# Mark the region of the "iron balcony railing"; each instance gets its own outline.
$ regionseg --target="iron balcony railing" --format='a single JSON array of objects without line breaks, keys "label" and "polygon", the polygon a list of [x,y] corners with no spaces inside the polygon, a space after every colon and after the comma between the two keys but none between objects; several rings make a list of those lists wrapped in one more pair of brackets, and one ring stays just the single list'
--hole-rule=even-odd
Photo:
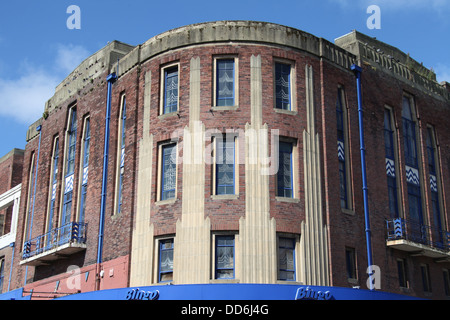
[{"label": "iron balcony railing", "polygon": [[390,220],[386,220],[387,232],[387,240],[406,240],[428,246],[434,248],[446,251],[450,250],[450,232],[422,224],[413,220],[409,220],[401,218],[397,218]]},{"label": "iron balcony railing", "polygon": [[87,224],[82,222],[72,222],[61,227],[53,229],[49,232],[41,235],[35,238],[25,242],[23,247],[22,258],[27,259],[37,255],[69,243],[86,243],[86,234]]}]

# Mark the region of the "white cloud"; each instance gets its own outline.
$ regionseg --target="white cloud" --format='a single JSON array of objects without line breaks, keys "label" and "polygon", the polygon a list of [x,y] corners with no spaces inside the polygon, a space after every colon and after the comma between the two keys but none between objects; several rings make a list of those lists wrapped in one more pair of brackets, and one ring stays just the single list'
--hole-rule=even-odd
[{"label": "white cloud", "polygon": [[[19,74],[14,78],[0,78],[0,116],[10,117],[19,122],[25,124],[30,124],[41,117],[47,100],[53,96],[55,88],[63,79],[89,55],[87,50],[81,46],[69,45],[57,45],[55,55],[53,67],[46,67],[31,65],[26,59],[17,69]],[[49,61],[46,61],[47,66]]]}]

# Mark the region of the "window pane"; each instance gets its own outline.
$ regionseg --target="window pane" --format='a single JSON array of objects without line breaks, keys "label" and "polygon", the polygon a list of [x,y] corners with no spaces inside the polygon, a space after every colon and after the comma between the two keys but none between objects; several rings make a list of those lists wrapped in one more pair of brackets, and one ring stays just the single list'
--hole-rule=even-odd
[{"label": "window pane", "polygon": [[176,177],[176,145],[174,144],[163,146],[162,155],[162,161],[163,163],[162,168],[163,172],[162,177],[162,200],[170,199],[175,197]]},{"label": "window pane", "polygon": [[178,69],[176,66],[175,68],[171,68],[165,71],[165,75],[164,108],[164,113],[169,113],[177,111],[178,97]]},{"label": "window pane", "polygon": [[234,106],[234,59],[224,59],[222,60],[217,60],[217,77],[216,81],[217,93],[216,91],[217,97],[216,106]]},{"label": "window pane", "polygon": [[292,182],[292,143],[280,142],[279,147],[279,167],[277,177],[277,182],[278,196],[287,197],[293,197],[292,189],[293,187]]},{"label": "window pane", "polygon": [[275,80],[276,102],[276,108],[287,110],[291,110],[291,103],[290,80],[291,66],[288,64],[276,63],[275,68]]}]

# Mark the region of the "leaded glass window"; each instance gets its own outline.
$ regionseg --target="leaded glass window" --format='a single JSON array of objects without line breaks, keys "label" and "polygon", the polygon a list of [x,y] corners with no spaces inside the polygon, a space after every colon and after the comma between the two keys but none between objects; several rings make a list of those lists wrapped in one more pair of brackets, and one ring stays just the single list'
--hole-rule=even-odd
[{"label": "leaded glass window", "polygon": [[284,142],[279,142],[279,166],[277,176],[277,196],[284,197],[293,198],[293,173],[292,156],[292,152],[293,148],[292,143]]},{"label": "leaded glass window", "polygon": [[235,104],[235,59],[219,59],[216,63],[216,106],[234,106]]},{"label": "leaded glass window", "polygon": [[176,144],[162,145],[162,175],[161,200],[165,200],[175,198],[176,180]]},{"label": "leaded glass window", "polygon": [[227,236],[216,236],[216,241],[215,256],[216,254],[215,269],[216,269],[215,276],[216,279],[234,279],[234,241],[235,237],[232,235]]},{"label": "leaded glass window", "polygon": [[275,84],[276,104],[276,108],[281,109],[287,110],[291,110],[291,64],[275,63]]}]

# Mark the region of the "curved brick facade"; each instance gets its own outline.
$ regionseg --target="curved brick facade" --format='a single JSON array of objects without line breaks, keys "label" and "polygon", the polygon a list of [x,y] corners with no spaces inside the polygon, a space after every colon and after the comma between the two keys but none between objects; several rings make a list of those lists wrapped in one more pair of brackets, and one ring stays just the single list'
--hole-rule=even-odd
[{"label": "curved brick facade", "polygon": [[[297,283],[326,286],[365,286],[367,262],[364,223],[356,84],[351,65],[359,62],[363,69],[364,114],[374,263],[381,268],[381,290],[418,296],[444,297],[446,288],[442,281],[449,267],[448,249],[437,248],[430,243],[390,242],[386,238],[386,221],[390,221],[383,120],[386,107],[393,112],[398,179],[397,188],[399,218],[407,219],[410,211],[408,182],[405,173],[402,127],[402,100],[404,96],[413,97],[417,132],[423,224],[430,226],[436,223],[431,207],[433,194],[428,184],[427,126],[436,132],[441,230],[448,230],[447,210],[449,171],[449,134],[444,122],[449,112],[449,92],[446,88],[413,72],[414,61],[407,66],[401,55],[391,61],[376,52],[377,40],[363,46],[364,35],[353,33],[336,40],[339,46],[296,29],[268,23],[244,21],[224,21],[192,25],[165,32],[134,48],[115,41],[84,61],[58,88],[46,106],[44,117],[30,127],[25,154],[18,236],[13,286],[52,291],[57,282],[61,292],[73,292],[67,267],[76,266],[82,280],[74,286],[81,291],[132,286],[145,286],[172,280],[174,284],[224,282],[257,283]],[[85,203],[84,220],[87,226],[85,239],[63,251],[45,249],[28,256],[23,255],[23,246],[48,231],[50,208],[54,208],[51,226],[60,226],[68,203],[68,176],[65,171],[69,154],[70,120],[75,107],[77,123],[70,222],[79,222],[81,208]],[[105,115],[108,96],[106,77],[114,71],[118,79],[111,83],[111,114],[102,262],[97,264],[99,226],[105,134]],[[233,138],[232,168],[216,166],[221,134]],[[87,188],[84,196],[85,126],[88,117],[91,127]],[[32,195],[30,171],[39,154],[37,193]],[[431,291],[421,287],[420,270],[429,273]],[[274,168],[280,152],[284,155],[284,177]],[[399,286],[399,264],[405,268],[408,282]],[[56,181],[54,177],[55,137],[59,138]],[[175,145],[176,165],[165,154]],[[33,221],[31,238],[28,231],[31,214]],[[227,100],[225,107],[217,104],[220,98]],[[401,51],[390,48],[392,57]],[[284,95],[277,96],[277,90],[287,90]],[[231,189],[218,189],[221,182]],[[122,117],[126,100],[126,120]],[[52,196],[54,180],[56,197]]]}]

